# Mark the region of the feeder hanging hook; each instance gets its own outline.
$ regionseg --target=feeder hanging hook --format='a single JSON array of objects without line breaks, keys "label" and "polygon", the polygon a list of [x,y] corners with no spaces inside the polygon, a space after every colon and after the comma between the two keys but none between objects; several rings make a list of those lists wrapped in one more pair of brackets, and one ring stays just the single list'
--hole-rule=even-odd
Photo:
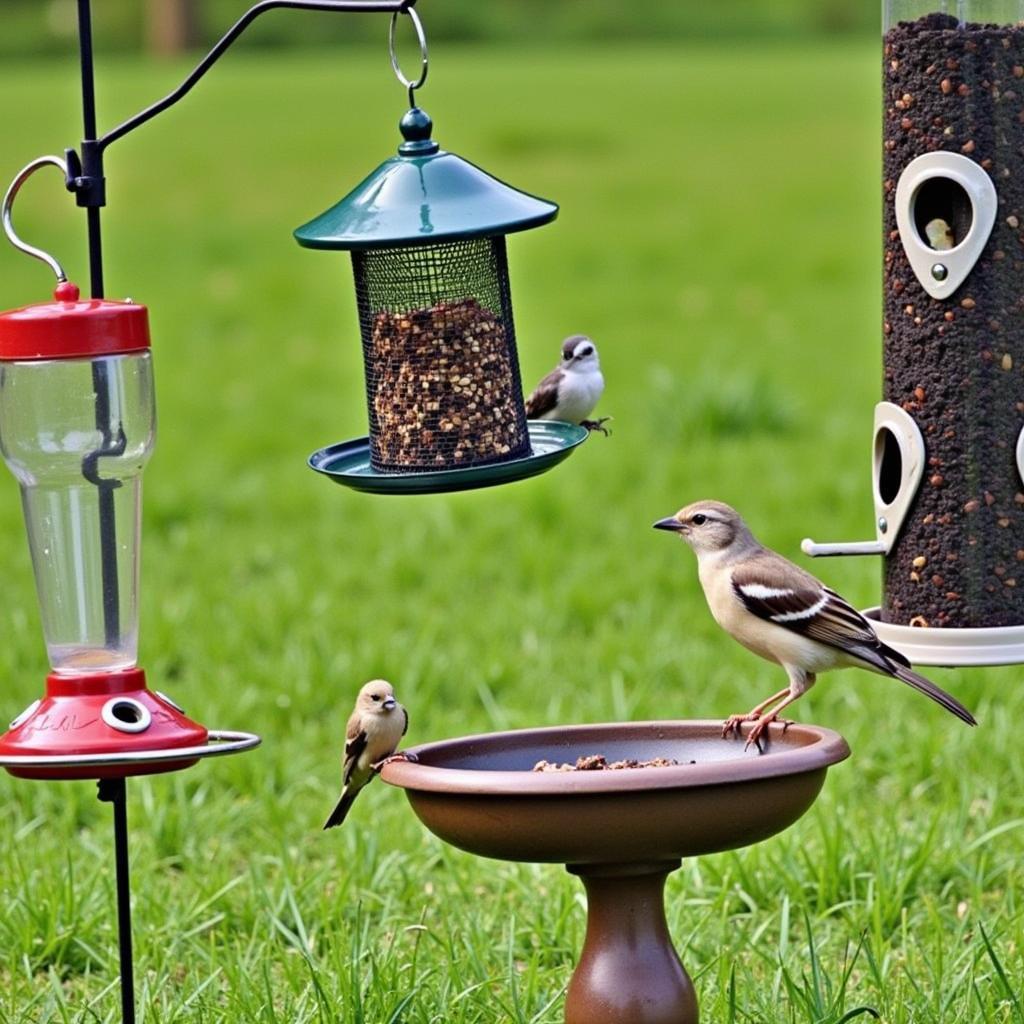
[{"label": "feeder hanging hook", "polygon": [[[424,29],[420,18],[414,7],[410,6],[403,11],[395,11],[392,15],[389,27],[388,46],[392,68],[398,80],[408,91],[410,108],[416,106],[414,95],[415,91],[423,86],[427,78],[429,64],[427,44]],[[402,71],[395,49],[395,33],[398,17],[402,12],[410,18],[415,30],[420,50],[421,64],[419,77],[414,81],[407,78]]]},{"label": "feeder hanging hook", "polygon": [[15,232],[12,222],[12,209],[17,193],[28,178],[37,170],[44,166],[51,165],[58,167],[67,179],[68,170],[66,161],[60,157],[49,155],[34,159],[18,173],[7,190],[2,203],[2,224],[4,232],[13,246],[22,252],[47,264],[55,274],[59,283],[63,284],[67,281],[67,277],[61,265],[56,258],[38,248],[25,243]]}]

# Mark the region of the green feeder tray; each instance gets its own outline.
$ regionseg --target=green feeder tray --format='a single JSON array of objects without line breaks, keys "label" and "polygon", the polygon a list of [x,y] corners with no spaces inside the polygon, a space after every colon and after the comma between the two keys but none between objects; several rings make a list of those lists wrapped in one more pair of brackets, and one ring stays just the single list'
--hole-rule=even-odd
[{"label": "green feeder tray", "polygon": [[568,457],[588,436],[588,430],[582,426],[553,420],[535,420],[528,423],[531,453],[526,456],[502,462],[433,471],[399,472],[380,472],[371,467],[369,439],[364,437],[332,445],[313,453],[308,460],[310,467],[340,484],[362,492],[388,495],[442,493],[475,489],[522,480],[543,473]]}]

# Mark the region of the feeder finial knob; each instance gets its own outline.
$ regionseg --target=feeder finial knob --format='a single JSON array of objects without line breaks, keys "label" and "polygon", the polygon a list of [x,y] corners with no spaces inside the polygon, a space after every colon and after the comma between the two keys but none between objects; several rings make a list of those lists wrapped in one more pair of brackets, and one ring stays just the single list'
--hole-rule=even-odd
[{"label": "feeder finial knob", "polygon": [[80,291],[77,285],[66,280],[59,283],[54,292],[54,297],[55,301],[73,303],[78,301],[80,297]]},{"label": "feeder finial knob", "polygon": [[433,124],[429,115],[422,109],[414,106],[402,117],[399,127],[405,141],[399,148],[399,153],[406,156],[425,155],[436,153],[439,148],[438,144],[432,140],[431,135]]}]

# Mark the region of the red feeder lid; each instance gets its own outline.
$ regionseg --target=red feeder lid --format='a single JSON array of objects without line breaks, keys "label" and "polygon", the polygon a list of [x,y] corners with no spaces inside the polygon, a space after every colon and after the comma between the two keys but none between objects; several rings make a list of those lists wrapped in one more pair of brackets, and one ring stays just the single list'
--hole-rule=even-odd
[{"label": "red feeder lid", "polygon": [[52,303],[35,304],[0,313],[0,361],[39,360],[112,355],[148,350],[150,346],[147,307],[138,304],[97,299],[80,300],[78,287],[69,281],[57,285]]}]

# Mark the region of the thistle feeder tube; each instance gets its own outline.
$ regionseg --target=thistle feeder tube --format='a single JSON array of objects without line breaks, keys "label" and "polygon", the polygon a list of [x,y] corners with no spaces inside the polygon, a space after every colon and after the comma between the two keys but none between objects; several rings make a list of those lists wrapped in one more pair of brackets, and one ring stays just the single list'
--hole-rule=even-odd
[{"label": "thistle feeder tube", "polygon": [[[555,204],[512,188],[468,161],[441,149],[431,137],[432,123],[427,113],[414,106],[399,123],[404,140],[398,151],[334,206],[294,232],[304,247],[351,252],[364,362],[369,428],[369,468],[377,478],[437,474],[504,463],[522,468],[510,478],[536,474],[518,361],[505,236],[550,222],[559,212]],[[473,486],[501,482],[497,474]],[[566,455],[576,442],[567,437]]]},{"label": "thistle feeder tube", "polygon": [[[885,520],[886,534],[875,534],[884,559],[882,600],[867,613],[876,618],[878,635],[923,665],[1007,664],[1024,662],[1024,481],[1016,452],[1024,423],[1024,313],[1019,284],[1024,268],[1024,85],[1024,29],[1017,0],[969,0],[947,8],[937,0],[888,0],[884,6],[883,73],[883,401],[890,432],[874,433],[875,519]],[[881,491],[900,515],[887,517],[877,502]],[[907,459],[924,468],[909,474]]]},{"label": "thistle feeder tube", "polygon": [[[885,35],[884,208],[884,398],[912,415],[924,439],[928,464],[902,531],[886,560],[882,619],[893,625],[953,629],[1007,628],[1024,624],[1024,577],[1020,540],[1024,526],[1024,488],[1015,459],[1016,440],[1024,423],[1024,311],[1019,302],[1019,281],[1024,265],[1024,170],[1018,157],[1024,144],[1024,35],[1017,3],[966,2],[958,6],[958,18],[904,2],[892,5],[903,14]],[[934,298],[921,284],[905,252],[897,183],[906,170],[934,160],[937,169],[953,160],[970,165],[959,181],[970,197],[974,218],[961,241],[954,208],[950,256],[985,238],[963,282],[950,294]],[[893,230],[900,232],[900,246],[888,241]]]}]

